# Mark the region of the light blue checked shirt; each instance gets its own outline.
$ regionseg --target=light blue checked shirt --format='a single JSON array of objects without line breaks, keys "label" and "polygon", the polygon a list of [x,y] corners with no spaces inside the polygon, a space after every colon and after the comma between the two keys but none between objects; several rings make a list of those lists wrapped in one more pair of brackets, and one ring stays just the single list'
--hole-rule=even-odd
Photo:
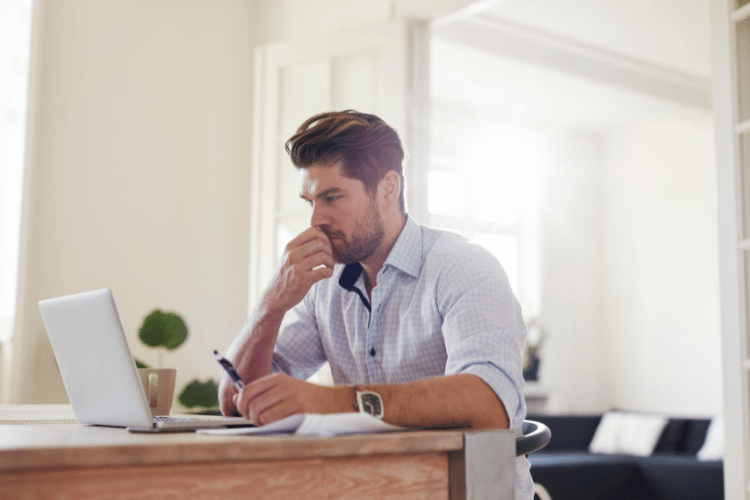
[{"label": "light blue checked shirt", "polygon": [[[435,376],[468,373],[478,376],[492,388],[504,404],[512,426],[518,434],[526,414],[523,386],[521,353],[526,334],[526,330],[520,307],[499,262],[486,249],[469,243],[463,236],[418,225],[408,216],[407,222],[377,277],[369,303],[365,289],[364,277],[360,264],[336,265],[332,278],[317,282],[300,303],[286,314],[280,330],[273,357],[274,371],[281,371],[305,380],[328,360],[335,384],[399,384]],[[518,499],[532,499],[533,488],[527,459],[517,459],[518,483]]]}]

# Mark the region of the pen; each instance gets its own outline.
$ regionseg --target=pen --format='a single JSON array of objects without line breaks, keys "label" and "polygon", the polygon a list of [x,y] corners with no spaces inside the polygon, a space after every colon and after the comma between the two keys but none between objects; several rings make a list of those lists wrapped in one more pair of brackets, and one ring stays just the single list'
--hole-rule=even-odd
[{"label": "pen", "polygon": [[237,389],[241,391],[245,387],[233,364],[219,353],[218,350],[214,350],[214,355],[219,363],[228,375]]}]

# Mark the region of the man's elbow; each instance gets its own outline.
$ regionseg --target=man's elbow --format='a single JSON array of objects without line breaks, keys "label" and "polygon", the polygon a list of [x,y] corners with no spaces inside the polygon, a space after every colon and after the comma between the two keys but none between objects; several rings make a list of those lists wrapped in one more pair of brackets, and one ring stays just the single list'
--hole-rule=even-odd
[{"label": "man's elbow", "polygon": [[486,402],[478,413],[471,427],[477,429],[509,429],[509,418],[505,406],[497,395],[488,386],[489,392],[485,398]]},{"label": "man's elbow", "polygon": [[476,429],[509,429],[509,420],[503,406],[500,410],[486,411],[481,415],[472,423],[471,428]]}]

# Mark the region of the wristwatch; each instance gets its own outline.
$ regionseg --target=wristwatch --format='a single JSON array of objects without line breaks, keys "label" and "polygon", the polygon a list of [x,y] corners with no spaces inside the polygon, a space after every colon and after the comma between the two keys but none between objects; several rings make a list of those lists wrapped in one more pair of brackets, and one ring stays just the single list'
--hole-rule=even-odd
[{"label": "wristwatch", "polygon": [[382,420],[384,412],[382,399],[378,393],[371,391],[363,391],[355,390],[356,398],[356,402],[355,407],[357,411],[371,415]]}]

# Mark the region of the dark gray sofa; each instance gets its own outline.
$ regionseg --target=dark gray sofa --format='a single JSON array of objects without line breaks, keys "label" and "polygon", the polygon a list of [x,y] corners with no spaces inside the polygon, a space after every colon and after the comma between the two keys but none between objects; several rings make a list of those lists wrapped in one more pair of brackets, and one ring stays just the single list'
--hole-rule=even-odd
[{"label": "dark gray sofa", "polygon": [[530,454],[531,472],[534,481],[544,486],[554,500],[723,500],[723,464],[721,460],[701,461],[696,456],[704,441],[710,423],[709,419],[696,419],[674,418],[668,421],[652,455],[647,458],[622,454],[610,455],[589,453],[588,449],[602,415],[575,416],[547,415],[528,415],[528,419],[543,423],[550,428],[552,436],[547,446],[540,451]]}]

